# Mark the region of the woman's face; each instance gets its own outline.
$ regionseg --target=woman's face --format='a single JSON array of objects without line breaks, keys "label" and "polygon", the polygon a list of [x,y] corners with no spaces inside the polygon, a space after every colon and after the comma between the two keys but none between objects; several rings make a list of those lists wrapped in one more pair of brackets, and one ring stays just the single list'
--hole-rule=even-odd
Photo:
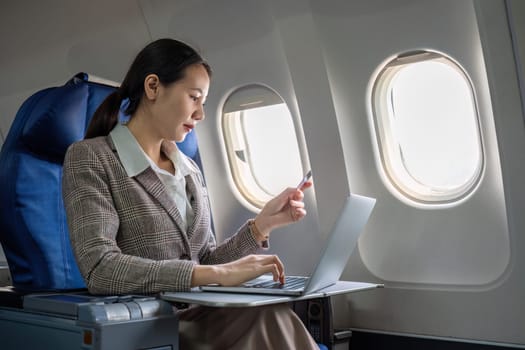
[{"label": "woman's face", "polygon": [[210,82],[208,74],[203,65],[199,64],[195,64],[186,68],[184,78],[176,82],[169,85],[160,85],[158,94],[153,105],[153,116],[155,127],[163,139],[179,142],[183,141],[188,133],[191,132],[198,122],[204,119],[204,113],[203,106],[208,93]]}]

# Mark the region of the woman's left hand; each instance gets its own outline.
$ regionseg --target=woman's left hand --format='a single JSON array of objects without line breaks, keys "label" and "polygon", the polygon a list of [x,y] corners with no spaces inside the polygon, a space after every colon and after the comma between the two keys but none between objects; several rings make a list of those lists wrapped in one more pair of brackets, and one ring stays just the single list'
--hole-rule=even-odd
[{"label": "woman's left hand", "polygon": [[306,213],[303,200],[304,197],[303,190],[312,186],[312,182],[307,180],[300,189],[296,188],[288,188],[265,204],[265,205],[259,214],[255,217],[255,224],[258,230],[264,236],[268,236],[273,229],[298,221],[305,217]]}]

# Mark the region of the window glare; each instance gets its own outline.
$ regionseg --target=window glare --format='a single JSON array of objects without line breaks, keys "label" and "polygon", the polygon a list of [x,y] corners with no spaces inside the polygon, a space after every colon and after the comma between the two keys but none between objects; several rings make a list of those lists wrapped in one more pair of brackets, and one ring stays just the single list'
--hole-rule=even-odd
[{"label": "window glare", "polygon": [[461,196],[471,188],[480,174],[483,160],[475,102],[472,89],[467,79],[459,68],[453,62],[443,58],[394,65],[385,68],[378,78],[379,83],[374,87],[376,120],[380,131],[379,138],[385,169],[394,185],[408,196],[428,202],[450,201]]},{"label": "window glare", "polygon": [[279,104],[244,111],[242,121],[247,140],[249,140],[249,158],[255,179],[264,191],[273,195],[280,193],[285,187],[291,186],[301,178],[301,165],[298,146],[291,117],[286,104]]}]

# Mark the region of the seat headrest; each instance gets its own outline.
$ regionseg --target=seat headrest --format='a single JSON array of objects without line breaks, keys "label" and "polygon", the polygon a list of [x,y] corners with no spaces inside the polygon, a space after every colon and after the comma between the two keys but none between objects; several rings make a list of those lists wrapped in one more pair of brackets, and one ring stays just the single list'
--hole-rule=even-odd
[{"label": "seat headrest", "polygon": [[68,147],[74,142],[82,139],[85,131],[85,122],[81,119],[86,119],[88,92],[88,86],[85,84],[67,84],[60,89],[55,89],[51,90],[44,96],[36,102],[24,126],[20,137],[20,141],[25,144],[28,150],[33,153],[47,158],[56,162],[61,162],[63,159]]}]

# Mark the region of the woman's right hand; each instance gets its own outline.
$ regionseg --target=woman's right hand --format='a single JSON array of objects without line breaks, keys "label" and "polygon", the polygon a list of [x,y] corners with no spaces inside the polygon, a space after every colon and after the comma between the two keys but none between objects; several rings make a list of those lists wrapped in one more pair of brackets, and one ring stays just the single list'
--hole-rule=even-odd
[{"label": "woman's right hand", "polygon": [[192,286],[196,286],[215,283],[226,286],[235,286],[266,273],[272,273],[274,281],[279,281],[284,284],[284,266],[277,255],[258,255],[252,254],[228,263],[216,265],[195,265],[192,277]]}]

